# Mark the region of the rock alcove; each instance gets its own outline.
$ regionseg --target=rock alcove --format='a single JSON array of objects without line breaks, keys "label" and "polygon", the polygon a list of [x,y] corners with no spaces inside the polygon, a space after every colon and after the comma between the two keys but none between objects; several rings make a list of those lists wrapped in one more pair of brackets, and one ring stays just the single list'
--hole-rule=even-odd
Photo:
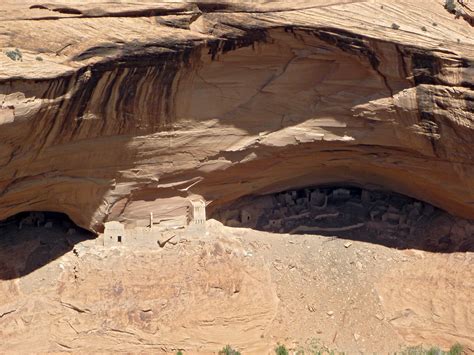
[{"label": "rock alcove", "polygon": [[442,210],[424,202],[388,190],[370,190],[353,186],[337,186],[333,185],[293,189],[261,196],[248,196],[216,209],[212,217],[231,227],[245,227],[273,233],[306,234],[313,234],[371,242],[397,248],[413,248],[441,252],[470,251],[474,250],[472,239],[474,232],[474,222],[453,216]]},{"label": "rock alcove", "polygon": [[66,214],[53,212],[43,212],[34,211],[30,212],[23,212],[10,217],[0,222],[0,280],[14,279],[31,273],[72,250],[76,244],[85,240],[95,238],[94,234],[77,226]]}]

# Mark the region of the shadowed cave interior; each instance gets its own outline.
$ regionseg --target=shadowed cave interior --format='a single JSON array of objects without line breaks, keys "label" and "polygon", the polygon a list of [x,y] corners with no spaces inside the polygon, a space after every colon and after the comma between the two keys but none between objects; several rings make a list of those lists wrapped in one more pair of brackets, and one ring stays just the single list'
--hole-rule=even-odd
[{"label": "shadowed cave interior", "polygon": [[394,192],[381,190],[369,190],[352,186],[320,186],[289,190],[262,196],[247,196],[226,205],[216,208],[211,217],[230,227],[244,227],[274,233],[311,234],[342,238],[379,244],[389,247],[401,249],[417,249],[435,252],[457,252],[474,251],[474,221],[459,218],[429,204]]},{"label": "shadowed cave interior", "polygon": [[87,239],[95,238],[94,234],[74,224],[66,214],[53,212],[22,212],[0,222],[0,280],[12,279],[21,277],[30,273],[54,260],[72,250],[76,244]]},{"label": "shadowed cave interior", "polygon": [[[388,247],[402,249],[415,249],[444,253],[474,251],[474,221],[457,217],[429,204],[397,193],[380,190],[369,190],[352,186],[320,186],[288,190],[261,196],[247,196],[214,209],[210,217],[218,220],[228,227],[244,227],[272,233],[305,234],[321,235],[330,238],[341,238],[380,244]],[[53,212],[22,212],[0,222],[0,279],[13,279],[27,275],[72,250],[76,244],[82,241],[95,238],[94,234],[75,225],[66,214]]]}]

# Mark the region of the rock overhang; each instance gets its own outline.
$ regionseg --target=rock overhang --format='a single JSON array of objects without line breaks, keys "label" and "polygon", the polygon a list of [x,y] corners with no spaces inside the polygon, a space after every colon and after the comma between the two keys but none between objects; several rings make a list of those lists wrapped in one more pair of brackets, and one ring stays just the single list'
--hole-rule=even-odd
[{"label": "rock overhang", "polygon": [[[137,218],[151,206],[158,211],[180,200],[185,201],[188,193],[196,193],[217,204],[245,195],[317,184],[340,183],[374,184],[432,203],[453,213],[470,218],[474,216],[474,195],[472,159],[472,49],[440,30],[423,38],[418,33],[375,27],[373,33],[356,25],[350,26],[344,14],[339,12],[338,23],[328,26],[328,21],[317,3],[303,14],[293,9],[253,9],[225,7],[197,9],[185,7],[183,17],[191,13],[189,30],[156,24],[162,14],[89,16],[53,11],[70,36],[74,24],[79,28],[111,24],[114,30],[95,39],[86,31],[83,43],[77,35],[71,37],[73,44],[58,51],[35,52],[34,41],[25,41],[23,63],[2,58],[2,114],[11,118],[3,124],[4,152],[1,215],[5,217],[24,210],[56,210],[67,213],[80,225],[98,231],[105,220]],[[46,35],[52,36],[52,19],[29,20],[18,21],[20,35],[44,27]],[[430,10],[440,19],[437,27],[458,29],[462,25],[441,17],[442,8]],[[370,4],[344,4],[365,14]],[[413,5],[406,10],[415,17],[422,7]],[[447,38],[444,48],[436,48],[435,41]],[[326,11],[341,11],[337,4],[330,4]],[[134,27],[150,31],[146,34],[129,31]],[[45,61],[36,60],[35,55],[45,56]],[[181,16],[177,9],[172,16]]]}]

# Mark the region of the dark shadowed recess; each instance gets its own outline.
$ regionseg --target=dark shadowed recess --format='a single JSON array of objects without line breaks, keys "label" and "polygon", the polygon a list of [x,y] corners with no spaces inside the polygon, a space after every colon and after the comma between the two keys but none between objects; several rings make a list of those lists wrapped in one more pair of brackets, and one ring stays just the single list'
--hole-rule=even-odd
[{"label": "dark shadowed recess", "polygon": [[261,196],[247,196],[215,210],[212,217],[231,227],[244,227],[267,232],[297,234],[312,234],[374,243],[397,249],[415,249],[444,253],[474,251],[474,221],[456,217],[427,203],[390,191],[370,190],[352,186],[320,186],[287,191]]},{"label": "dark shadowed recess", "polygon": [[28,274],[42,267],[73,249],[74,245],[85,240],[95,238],[94,234],[75,225],[66,214],[51,212],[23,212],[9,218],[0,222],[0,280],[14,279]]}]

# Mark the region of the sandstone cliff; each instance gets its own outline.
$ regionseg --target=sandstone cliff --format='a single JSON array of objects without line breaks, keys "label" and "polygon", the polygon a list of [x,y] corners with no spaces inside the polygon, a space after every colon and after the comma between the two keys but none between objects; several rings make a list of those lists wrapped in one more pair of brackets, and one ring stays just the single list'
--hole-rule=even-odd
[{"label": "sandstone cliff", "polygon": [[160,218],[177,216],[189,194],[199,194],[215,206],[248,194],[257,194],[326,183],[339,183],[392,190],[433,204],[459,216],[474,218],[474,66],[474,29],[467,22],[446,11],[441,0],[415,2],[406,0],[388,1],[315,0],[260,2],[202,1],[177,3],[149,1],[110,2],[100,1],[75,1],[3,0],[0,10],[0,219],[24,211],[40,210],[66,212],[77,224],[98,232],[106,220],[119,220],[129,223],[146,219],[150,211]]}]

